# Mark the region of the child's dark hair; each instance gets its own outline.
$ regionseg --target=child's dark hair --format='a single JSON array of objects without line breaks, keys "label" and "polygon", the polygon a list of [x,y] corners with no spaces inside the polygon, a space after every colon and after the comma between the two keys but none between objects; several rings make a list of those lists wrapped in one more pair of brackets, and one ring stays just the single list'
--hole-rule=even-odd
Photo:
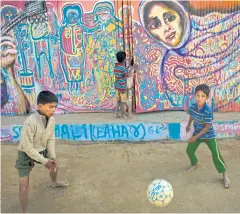
[{"label": "child's dark hair", "polygon": [[203,91],[204,93],[205,95],[206,93],[207,98],[209,96],[210,92],[210,88],[205,84],[200,84],[202,85],[198,85],[195,89],[195,94],[199,91]]},{"label": "child's dark hair", "polygon": [[121,63],[125,60],[126,56],[126,53],[123,51],[119,51],[118,53],[117,51],[116,57],[118,62]]},{"label": "child's dark hair", "polygon": [[43,104],[54,103],[54,102],[58,103],[58,99],[56,95],[50,91],[41,91],[38,96],[37,99],[37,106],[38,104],[42,104],[45,105]]}]

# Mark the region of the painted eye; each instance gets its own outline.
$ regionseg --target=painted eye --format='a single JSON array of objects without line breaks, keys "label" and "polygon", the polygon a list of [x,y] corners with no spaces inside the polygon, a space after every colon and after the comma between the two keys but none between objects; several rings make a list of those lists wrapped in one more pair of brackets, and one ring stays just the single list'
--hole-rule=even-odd
[{"label": "painted eye", "polygon": [[158,20],[154,20],[154,21],[150,26],[151,29],[156,29],[160,27],[161,26],[161,22]]},{"label": "painted eye", "polygon": [[176,18],[176,16],[171,14],[168,14],[165,19],[165,21],[170,22],[174,21]]}]

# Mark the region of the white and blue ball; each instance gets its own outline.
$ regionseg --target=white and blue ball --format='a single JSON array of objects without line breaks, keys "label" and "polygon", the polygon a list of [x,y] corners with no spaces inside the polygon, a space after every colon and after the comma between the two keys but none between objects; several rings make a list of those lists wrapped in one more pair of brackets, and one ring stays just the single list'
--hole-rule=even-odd
[{"label": "white and blue ball", "polygon": [[149,185],[147,191],[147,197],[150,202],[151,203],[157,206],[164,207],[168,205],[171,201],[173,197],[173,189],[171,185],[168,181],[161,179],[156,179],[158,180],[153,180]]}]

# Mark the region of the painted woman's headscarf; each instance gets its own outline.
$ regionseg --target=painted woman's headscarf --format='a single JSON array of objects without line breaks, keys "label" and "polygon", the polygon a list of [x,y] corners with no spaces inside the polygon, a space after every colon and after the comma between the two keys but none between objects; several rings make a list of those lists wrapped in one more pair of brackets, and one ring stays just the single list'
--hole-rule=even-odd
[{"label": "painted woman's headscarf", "polygon": [[[177,49],[183,46],[186,42],[189,36],[190,32],[190,21],[189,16],[187,12],[184,8],[177,0],[166,1],[146,0],[143,0],[139,5],[139,11],[138,9],[140,21],[145,31],[155,42],[159,43],[168,49],[168,50],[173,49]],[[148,13],[150,8],[149,7],[155,4],[157,4],[160,3],[174,11],[178,13],[180,16],[182,24],[182,33],[181,40],[177,46],[173,47],[168,46],[168,45],[161,41],[157,39],[149,32],[146,21]]]},{"label": "painted woman's headscarf", "polygon": [[[143,0],[139,6],[139,14],[142,25],[146,33],[155,41],[167,48],[165,55],[163,57],[160,67],[160,73],[163,84],[171,104],[175,107],[185,107],[184,100],[176,104],[175,100],[182,100],[183,96],[190,96],[197,85],[204,83],[210,86],[212,89],[211,95],[216,109],[220,110],[238,102],[240,85],[240,65],[239,61],[240,51],[240,11],[235,11],[229,14],[217,12],[208,14],[202,17],[190,15],[189,20],[187,13],[178,1],[174,0],[169,0],[168,2],[160,1],[155,1]],[[148,30],[144,18],[145,11],[149,2],[162,3],[172,10],[177,11],[182,17],[183,28],[183,33],[180,43],[175,47],[170,47],[152,36]],[[239,104],[235,108],[240,108]]]}]

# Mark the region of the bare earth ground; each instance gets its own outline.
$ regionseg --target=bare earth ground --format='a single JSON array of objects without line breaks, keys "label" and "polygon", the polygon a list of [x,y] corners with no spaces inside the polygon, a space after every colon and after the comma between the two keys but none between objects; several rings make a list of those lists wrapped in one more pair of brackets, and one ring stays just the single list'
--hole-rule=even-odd
[{"label": "bare earth ground", "polygon": [[[69,124],[100,123],[106,124],[111,123],[149,123],[156,123],[154,122],[160,123],[183,122],[184,120],[188,120],[189,116],[186,112],[182,111],[162,111],[164,112],[158,111],[160,112],[153,112],[138,114],[133,113],[133,119],[130,120],[116,119],[113,112],[93,113],[78,113],[59,115],[54,116],[57,124]],[[1,125],[21,125],[26,120],[27,116],[1,116]],[[224,113],[214,112],[214,121],[222,121],[239,120],[239,112],[232,112]]]},{"label": "bare earth ground", "polygon": [[[212,162],[210,151],[206,145],[201,145],[197,151],[201,164],[200,168],[192,172],[186,172],[185,169],[188,165],[189,161],[185,152],[186,147],[185,143],[164,144],[160,143],[134,144],[112,144],[72,145],[58,141],[56,150],[59,158],[60,169],[59,176],[61,179],[67,178],[71,184],[68,189],[51,189],[49,186],[49,179],[47,171],[42,165],[37,165],[33,170],[31,174],[30,187],[30,212],[36,212],[60,213],[67,212],[71,213],[76,212],[169,212],[229,212],[240,212],[240,139],[219,140],[219,147],[229,169],[230,177],[232,181],[232,188],[224,190],[221,176],[217,173]],[[2,212],[20,212],[20,207],[18,199],[18,181],[17,172],[14,167],[16,158],[16,145],[1,145],[1,151],[2,160],[1,167],[2,173],[1,188]],[[156,207],[150,204],[146,197],[146,191],[148,184],[154,179],[166,179],[172,184],[174,191],[174,197],[171,203],[167,207],[163,208]]]}]

